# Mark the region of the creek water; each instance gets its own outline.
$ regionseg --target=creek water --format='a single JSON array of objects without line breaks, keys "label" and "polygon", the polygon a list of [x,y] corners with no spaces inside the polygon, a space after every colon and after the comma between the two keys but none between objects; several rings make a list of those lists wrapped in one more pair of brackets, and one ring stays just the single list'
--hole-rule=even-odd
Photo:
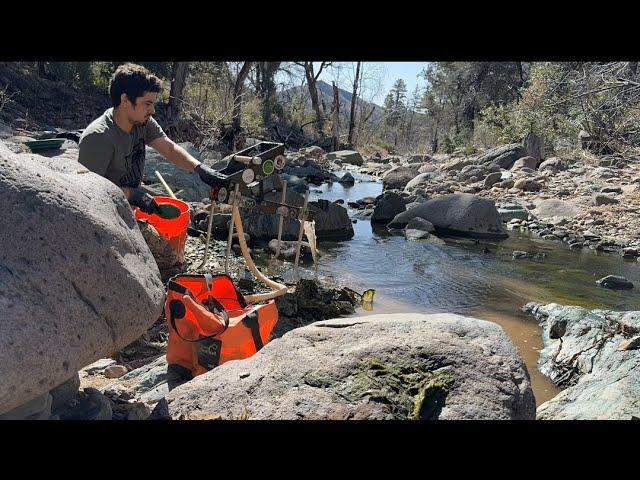
[{"label": "creek water", "polygon": [[[356,309],[356,316],[384,313],[416,312],[421,313],[454,313],[492,321],[502,326],[518,350],[528,369],[537,405],[554,397],[560,390],[537,370],[538,353],[542,346],[541,329],[535,320],[521,311],[522,306],[530,301],[619,310],[640,310],[640,292],[636,289],[616,291],[599,287],[594,281],[610,274],[621,275],[636,283],[640,282],[638,263],[624,260],[619,256],[587,250],[570,250],[565,243],[543,240],[519,231],[509,231],[510,237],[502,241],[493,241],[443,237],[444,245],[434,244],[427,240],[409,241],[402,235],[392,235],[384,228],[375,227],[367,220],[359,219],[353,226],[355,234],[351,240],[339,242],[320,241],[318,247],[321,253],[317,270],[318,277],[340,286],[347,286],[359,292],[372,288],[375,292],[372,310]],[[357,182],[350,187],[335,183],[311,188],[310,199],[345,200],[345,204],[369,196],[375,197],[382,192],[382,184],[359,172],[351,171]],[[547,254],[540,260],[512,259],[515,250]],[[306,263],[300,270],[302,277],[313,278],[316,272]],[[348,208],[351,217],[356,211]],[[345,172],[336,172],[339,177]]]}]

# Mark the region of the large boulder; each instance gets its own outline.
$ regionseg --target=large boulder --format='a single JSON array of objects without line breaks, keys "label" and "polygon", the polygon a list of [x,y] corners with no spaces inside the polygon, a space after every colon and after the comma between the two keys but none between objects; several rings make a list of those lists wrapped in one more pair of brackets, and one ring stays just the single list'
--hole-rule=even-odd
[{"label": "large boulder", "polygon": [[384,190],[399,189],[403,189],[412,179],[418,175],[418,171],[422,164],[412,164],[408,166],[397,166],[385,172],[382,177]]},{"label": "large boulder", "polygon": [[3,313],[0,324],[0,414],[46,393],[67,380],[81,368],[126,346],[146,331],[157,319],[161,312],[165,294],[158,268],[121,190],[109,181],[89,171],[77,162],[58,158],[49,159],[38,155],[15,155],[0,142],[0,204],[6,206],[0,237],[0,309]]},{"label": "large boulder", "polygon": [[[335,203],[323,200],[308,203],[314,212],[315,228],[317,240],[343,240],[350,239],[354,234],[352,223],[345,208]],[[252,239],[267,242],[277,237],[280,215],[264,213],[256,209],[252,210],[241,209],[244,231],[250,235]],[[286,217],[283,223],[282,240],[297,240],[300,224],[298,220]],[[286,195],[286,203],[293,206],[303,206],[304,198],[299,194],[288,189]],[[264,195],[266,200],[281,202],[281,192],[271,192]]]},{"label": "large boulder", "polygon": [[346,163],[358,166],[362,166],[364,161],[360,153],[356,151],[348,150],[337,151],[331,152],[325,155],[326,160],[334,160],[339,159],[342,163]]},{"label": "large boulder", "polygon": [[245,360],[228,362],[172,390],[162,404],[167,415],[174,419],[330,419],[334,420],[415,419],[534,419],[535,401],[527,370],[516,349],[500,326],[486,321],[452,314],[388,314],[321,321],[288,332],[280,338],[271,341],[255,355]]},{"label": "large boulder", "polygon": [[640,344],[637,333],[640,329],[640,311],[619,312],[607,310],[589,310],[581,307],[550,304],[527,303],[522,310],[533,315],[542,326],[543,348],[540,352],[539,370],[561,387],[568,387],[552,399],[539,406],[537,412],[538,419],[579,420],[607,420],[640,418]]},{"label": "large boulder", "polygon": [[[196,202],[208,197],[209,193],[209,186],[204,183],[196,173],[181,169],[170,162],[152,148],[146,147],[146,158],[143,175],[143,179],[144,183],[152,185],[158,185],[160,189],[163,189],[155,173],[156,170],[161,174],[165,181],[177,197],[187,201]],[[178,144],[196,159],[201,160],[199,151],[189,142]],[[212,159],[211,164],[215,163]]]},{"label": "large boulder", "polygon": [[456,193],[429,200],[397,215],[389,224],[389,228],[403,228],[413,218],[420,217],[431,222],[434,226],[437,233],[454,235],[467,236],[475,238],[507,238],[508,234],[503,230],[501,217],[497,210],[493,200],[466,193]]},{"label": "large boulder", "polygon": [[387,223],[393,219],[398,214],[404,211],[405,209],[406,200],[401,196],[394,192],[385,192],[377,201],[371,219],[371,223]]},{"label": "large boulder", "polygon": [[510,169],[515,162],[520,158],[527,156],[527,151],[520,143],[514,143],[495,148],[488,151],[477,159],[476,163],[481,164],[497,163],[502,169]]}]

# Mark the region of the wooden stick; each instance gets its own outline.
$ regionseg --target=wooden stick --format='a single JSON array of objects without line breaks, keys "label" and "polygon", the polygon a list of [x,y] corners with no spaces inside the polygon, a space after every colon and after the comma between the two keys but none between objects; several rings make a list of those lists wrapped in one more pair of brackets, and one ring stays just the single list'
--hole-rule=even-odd
[{"label": "wooden stick", "polygon": [[304,228],[304,224],[306,217],[306,211],[309,195],[309,190],[306,190],[303,208],[302,213],[302,217],[300,220],[300,226],[298,236],[297,246],[294,267],[294,279],[298,279],[298,266],[299,262],[302,239]]},{"label": "wooden stick", "polygon": [[[280,251],[281,240],[282,228],[283,230],[284,215],[281,214],[279,220],[278,234],[277,241],[277,245],[275,257],[278,258]],[[286,179],[283,183],[283,187],[281,201],[282,204],[286,203],[286,195],[287,183]]]},{"label": "wooden stick", "polygon": [[161,174],[156,169],[155,174],[171,198],[176,199],[175,195],[171,189],[165,181]]},{"label": "wooden stick", "polygon": [[208,256],[208,251],[209,247],[212,228],[213,216],[215,205],[214,201],[211,199],[211,205],[209,214],[207,234],[206,240],[206,244],[204,258],[202,262],[196,269],[197,271],[201,268],[206,264]]},{"label": "wooden stick", "polygon": [[[225,273],[229,274],[228,273],[228,262],[230,255],[234,226],[233,215],[231,220],[229,229],[227,249],[225,259]],[[239,193],[239,183],[237,183],[235,187],[234,197],[232,205],[232,216],[233,214],[233,209],[237,208]]]}]

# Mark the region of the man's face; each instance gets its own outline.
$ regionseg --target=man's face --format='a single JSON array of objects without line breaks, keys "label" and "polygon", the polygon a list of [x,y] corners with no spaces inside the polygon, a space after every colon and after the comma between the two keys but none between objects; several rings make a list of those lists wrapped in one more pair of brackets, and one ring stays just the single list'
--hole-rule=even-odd
[{"label": "man's face", "polygon": [[135,105],[127,99],[124,101],[124,105],[129,118],[132,123],[141,125],[146,123],[153,114],[155,114],[155,109],[154,105],[157,99],[158,93],[154,92],[144,92],[144,96],[137,97]]}]

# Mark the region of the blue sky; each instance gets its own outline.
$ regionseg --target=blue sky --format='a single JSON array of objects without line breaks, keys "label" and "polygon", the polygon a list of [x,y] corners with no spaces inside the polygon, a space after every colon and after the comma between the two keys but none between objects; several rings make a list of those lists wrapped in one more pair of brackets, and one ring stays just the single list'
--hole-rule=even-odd
[{"label": "blue sky", "polygon": [[[382,105],[384,98],[391,88],[397,79],[403,79],[407,85],[407,91],[410,96],[417,84],[422,90],[426,85],[424,78],[417,76],[424,70],[428,64],[427,62],[363,62],[361,69],[368,73],[368,77],[372,86],[370,91],[365,93],[365,98],[367,94],[371,97],[369,100],[379,105]],[[329,83],[333,80],[337,80],[340,87],[345,90],[350,90],[349,83],[352,82],[355,70],[355,62],[350,63],[340,62],[341,70],[328,68],[323,71],[320,78]],[[316,71],[321,63],[316,63]]]}]

